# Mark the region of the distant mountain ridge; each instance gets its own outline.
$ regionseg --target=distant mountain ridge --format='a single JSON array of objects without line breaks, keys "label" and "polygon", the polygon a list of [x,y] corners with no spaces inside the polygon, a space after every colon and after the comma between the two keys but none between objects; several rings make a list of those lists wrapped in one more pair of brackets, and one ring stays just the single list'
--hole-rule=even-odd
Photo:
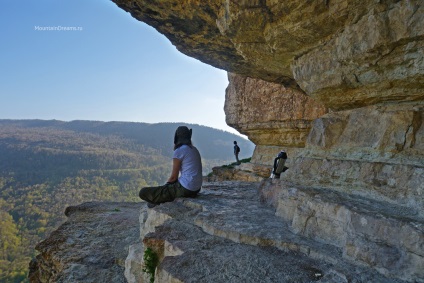
[{"label": "distant mountain ridge", "polygon": [[175,130],[178,126],[183,125],[193,129],[193,134],[192,141],[202,154],[202,158],[209,159],[233,159],[233,141],[237,141],[242,150],[240,154],[242,158],[249,157],[253,154],[254,144],[248,140],[234,134],[221,130],[195,124],[181,123],[156,123],[152,124],[139,122],[109,122],[78,120],[67,122],[56,120],[0,120],[0,127],[5,125],[23,128],[48,128],[74,131],[75,132],[96,134],[103,135],[115,135],[125,139],[129,139],[141,144],[163,151],[163,154],[171,156],[172,154],[173,138]]}]

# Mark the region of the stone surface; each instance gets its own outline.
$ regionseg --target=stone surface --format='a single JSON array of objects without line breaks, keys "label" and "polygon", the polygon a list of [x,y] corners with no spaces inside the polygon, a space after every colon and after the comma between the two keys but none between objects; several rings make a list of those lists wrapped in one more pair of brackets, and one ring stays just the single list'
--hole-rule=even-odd
[{"label": "stone surface", "polygon": [[[359,201],[342,194],[328,194],[322,191],[298,188],[281,189],[275,181],[263,182],[220,182],[206,183],[198,198],[183,198],[148,209],[145,204],[89,203],[68,209],[68,221],[38,247],[41,253],[30,273],[33,282],[149,282],[149,277],[142,272],[144,251],[148,246],[159,256],[159,262],[155,274],[155,282],[309,282],[333,283],[348,282],[373,282],[380,283],[423,282],[421,265],[423,256],[422,219],[409,217],[406,210],[403,218],[391,218],[392,208],[381,204],[368,206],[365,199]],[[123,271],[123,251],[128,252]],[[338,231],[345,238],[340,242]],[[312,217],[308,217],[310,211],[316,211]],[[268,204],[277,204],[277,210]]]},{"label": "stone surface", "polygon": [[255,174],[251,165],[251,163],[242,163],[241,165],[231,166],[226,166],[216,167],[212,168],[212,175],[204,178],[207,182],[226,181],[239,181],[254,182],[261,181],[263,178]]},{"label": "stone surface", "polygon": [[66,208],[67,221],[55,231],[47,239],[36,246],[36,250],[40,253],[30,265],[30,282],[67,282],[71,283],[80,282],[127,282],[124,276],[125,262],[129,246],[140,241],[140,233],[139,218],[141,206],[139,203],[98,203],[93,202]]},{"label": "stone surface", "polygon": [[[322,45],[311,50],[294,60],[293,67],[294,77],[304,91],[331,108],[336,110],[356,108],[383,102],[424,100],[423,86],[424,64],[423,58],[424,54],[424,5],[421,0],[414,1],[374,1],[374,5],[367,1],[362,1],[361,5],[367,6],[367,10],[355,15],[356,19]],[[338,1],[349,5],[351,1]]]},{"label": "stone surface", "polygon": [[263,196],[277,207],[276,214],[289,223],[289,230],[297,234],[342,248],[344,258],[367,265],[390,277],[396,277],[411,282],[424,280],[424,230],[424,218],[415,211],[401,206],[344,193],[321,189],[304,188],[282,181],[268,179],[262,184]]},{"label": "stone surface", "polygon": [[373,106],[352,110],[330,113],[316,120],[308,139],[306,149],[291,156],[290,169],[284,174],[283,178],[299,185],[331,188],[335,190],[354,193],[378,200],[383,200],[412,208],[420,215],[424,215],[424,153],[423,149],[424,115],[422,104],[415,103],[392,106]]},{"label": "stone surface", "polygon": [[226,114],[226,123],[240,132],[250,137],[248,138],[257,145],[269,145],[274,146],[283,145],[293,147],[303,147],[312,125],[312,121],[326,113],[326,108],[321,104],[308,97],[302,92],[296,89],[291,88],[287,88],[280,84],[267,82],[262,80],[242,76],[234,74],[228,74],[229,84],[226,90],[226,96],[224,109]]},{"label": "stone surface", "polygon": [[[344,258],[342,250],[331,244],[327,244],[297,235],[290,230],[287,222],[276,216],[273,208],[259,201],[258,183],[230,182],[216,182],[205,185],[200,195],[194,199],[179,199],[173,202],[160,205],[147,211],[141,223],[147,230],[153,231],[144,235],[144,245],[154,249],[160,257],[161,261],[156,272],[156,282],[402,282],[401,280],[380,275],[377,271],[354,264]],[[157,223],[153,228],[150,223]]]},{"label": "stone surface", "polygon": [[307,149],[322,150],[328,151],[327,154],[337,158],[342,156],[346,159],[358,159],[370,161],[385,161],[390,160],[394,163],[400,163],[420,166],[424,166],[424,103],[415,102],[417,103],[406,103],[397,105],[375,106],[364,107],[348,111],[341,111],[328,114],[314,121],[313,128],[308,138],[307,145]]},{"label": "stone surface", "polygon": [[148,274],[139,271],[143,269],[143,263],[144,247],[140,241],[139,243],[133,244],[129,246],[129,251],[126,259],[125,260],[125,269],[124,276],[128,283],[149,282],[149,278]]}]

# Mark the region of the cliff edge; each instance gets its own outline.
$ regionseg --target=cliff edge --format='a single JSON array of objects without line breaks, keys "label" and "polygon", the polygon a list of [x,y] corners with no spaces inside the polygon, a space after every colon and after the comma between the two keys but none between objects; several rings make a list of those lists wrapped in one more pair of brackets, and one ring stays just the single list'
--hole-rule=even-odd
[{"label": "cliff edge", "polygon": [[139,218],[140,204],[136,203],[98,202],[90,202],[76,206],[68,207],[65,212],[68,220],[50,235],[47,239],[36,246],[39,255],[30,263],[29,282],[126,282],[124,275],[125,260],[128,254],[129,245],[139,242],[140,228],[138,218]]}]

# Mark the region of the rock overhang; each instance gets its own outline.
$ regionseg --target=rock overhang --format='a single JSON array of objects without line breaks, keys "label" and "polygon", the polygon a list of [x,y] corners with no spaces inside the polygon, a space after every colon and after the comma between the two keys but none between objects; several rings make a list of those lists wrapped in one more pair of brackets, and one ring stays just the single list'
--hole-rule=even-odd
[{"label": "rock overhang", "polygon": [[133,17],[152,26],[167,37],[183,53],[213,66],[244,76],[281,84],[287,87],[300,89],[306,94],[335,110],[351,109],[381,103],[403,101],[420,101],[424,99],[422,88],[424,80],[424,6],[421,0],[399,1],[348,0],[308,2],[302,1],[187,1],[166,0],[156,1],[137,1],[112,0],[121,8],[131,13]]}]

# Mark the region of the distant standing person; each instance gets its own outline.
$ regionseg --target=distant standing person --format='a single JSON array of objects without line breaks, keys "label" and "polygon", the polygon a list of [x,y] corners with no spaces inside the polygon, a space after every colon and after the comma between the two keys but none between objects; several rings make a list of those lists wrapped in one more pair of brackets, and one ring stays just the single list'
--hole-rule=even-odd
[{"label": "distant standing person", "polygon": [[239,158],[238,156],[240,152],[240,148],[237,144],[237,141],[234,141],[234,153],[236,160],[237,164],[240,164]]},{"label": "distant standing person", "polygon": [[192,134],[192,129],[189,129],[185,126],[181,126],[176,129],[174,137],[174,148],[172,173],[165,185],[154,187],[146,187],[141,189],[139,193],[139,197],[148,203],[148,207],[153,207],[158,204],[166,202],[170,202],[179,197],[195,197],[201,189],[203,179],[202,174],[202,166],[200,153],[192,144],[191,138]]}]

